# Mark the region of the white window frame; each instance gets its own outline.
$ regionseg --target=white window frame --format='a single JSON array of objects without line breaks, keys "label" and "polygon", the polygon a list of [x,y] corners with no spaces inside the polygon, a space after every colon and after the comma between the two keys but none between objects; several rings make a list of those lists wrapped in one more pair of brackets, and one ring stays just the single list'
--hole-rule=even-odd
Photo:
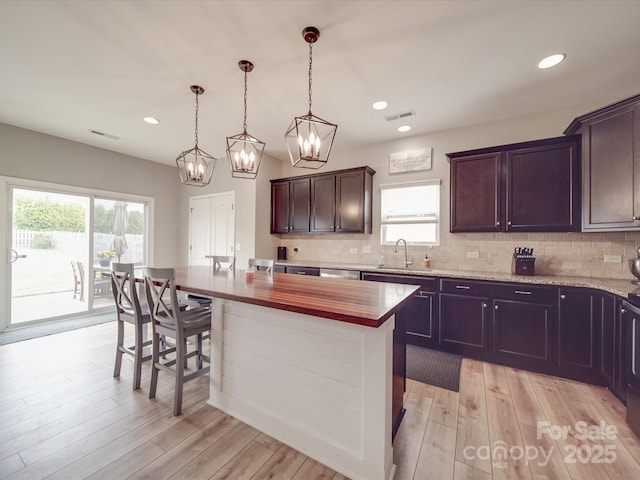
[{"label": "white window frame", "polygon": [[[385,240],[384,236],[385,230],[385,225],[406,225],[435,224],[435,242],[409,240],[405,239],[409,245],[426,246],[438,246],[440,242],[440,211],[441,203],[440,199],[441,191],[441,179],[435,179],[433,180],[428,180],[398,184],[385,184],[379,186],[380,194],[380,239],[381,245],[394,245],[398,239],[390,240]],[[387,190],[407,188],[418,186],[438,186],[438,200],[437,211],[423,220],[412,220],[408,221],[394,220],[389,220],[384,218],[383,199],[383,191]]]}]

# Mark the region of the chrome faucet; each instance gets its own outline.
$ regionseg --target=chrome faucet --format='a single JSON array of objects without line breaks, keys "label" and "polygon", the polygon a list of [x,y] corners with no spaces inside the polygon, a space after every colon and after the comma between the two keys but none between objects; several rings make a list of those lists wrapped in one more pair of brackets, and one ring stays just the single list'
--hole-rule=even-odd
[{"label": "chrome faucet", "polygon": [[407,258],[407,244],[405,240],[401,238],[397,240],[394,249],[393,253],[397,253],[399,243],[402,242],[404,243],[404,268],[407,268],[408,266],[413,264],[413,258],[410,262]]}]

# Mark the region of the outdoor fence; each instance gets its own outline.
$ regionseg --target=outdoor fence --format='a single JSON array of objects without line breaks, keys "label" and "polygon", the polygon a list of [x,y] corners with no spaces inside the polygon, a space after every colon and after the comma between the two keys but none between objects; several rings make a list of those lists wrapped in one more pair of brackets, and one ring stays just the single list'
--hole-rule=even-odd
[{"label": "outdoor fence", "polygon": [[[53,231],[41,231],[14,229],[12,243],[14,249],[36,248],[43,249],[49,249],[78,258],[86,256],[88,248],[88,241],[87,234],[83,232]],[[124,262],[141,262],[144,257],[144,239],[142,234],[126,234],[125,238],[128,246],[127,250],[120,260]],[[94,253],[103,250],[109,250],[113,234],[107,233],[94,233]]]}]

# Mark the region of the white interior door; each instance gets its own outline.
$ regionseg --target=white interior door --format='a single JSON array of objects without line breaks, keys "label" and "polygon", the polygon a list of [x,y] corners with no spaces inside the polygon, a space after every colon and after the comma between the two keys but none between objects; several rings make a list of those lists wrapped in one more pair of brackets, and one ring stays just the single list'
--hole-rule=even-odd
[{"label": "white interior door", "polygon": [[211,220],[212,214],[211,210],[212,206],[210,197],[201,197],[197,198],[191,198],[190,203],[190,240],[189,265],[209,265],[211,261],[207,258],[211,253]]},{"label": "white interior door", "polygon": [[234,256],[235,228],[235,219],[234,198],[235,196],[233,192],[213,197],[212,202],[213,220],[212,218],[213,230],[213,255],[217,255]]},{"label": "white interior door", "polygon": [[212,255],[234,255],[235,229],[235,192],[227,192],[203,197],[192,197],[190,201],[190,240],[189,261],[190,265],[212,265],[208,257]]}]

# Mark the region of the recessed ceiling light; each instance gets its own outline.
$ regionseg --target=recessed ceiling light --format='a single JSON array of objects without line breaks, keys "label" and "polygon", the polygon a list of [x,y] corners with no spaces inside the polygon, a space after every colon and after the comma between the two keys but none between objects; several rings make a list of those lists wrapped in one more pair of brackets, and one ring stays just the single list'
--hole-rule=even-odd
[{"label": "recessed ceiling light", "polygon": [[403,133],[407,132],[411,130],[411,126],[405,125],[398,127],[398,131]]},{"label": "recessed ceiling light", "polygon": [[144,117],[144,121],[147,123],[154,125],[156,125],[160,123],[156,118],[147,116],[149,117]]},{"label": "recessed ceiling light", "polygon": [[567,56],[563,53],[559,53],[547,57],[542,60],[538,63],[538,68],[543,69],[550,68],[557,65],[563,61]]},{"label": "recessed ceiling light", "polygon": [[383,110],[387,108],[388,104],[386,101],[375,101],[377,102],[373,103],[372,108],[376,110]]}]

